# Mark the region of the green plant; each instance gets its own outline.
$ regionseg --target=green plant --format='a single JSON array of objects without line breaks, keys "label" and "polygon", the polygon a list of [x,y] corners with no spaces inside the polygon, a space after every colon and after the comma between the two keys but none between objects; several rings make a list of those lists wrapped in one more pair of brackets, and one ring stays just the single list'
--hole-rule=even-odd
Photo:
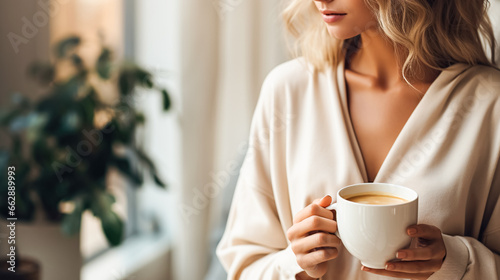
[{"label": "green plant", "polygon": [[[143,171],[148,169],[157,185],[165,187],[149,157],[135,144],[135,128],[145,122],[145,117],[134,108],[135,89],[139,87],[157,90],[163,97],[163,110],[169,110],[170,100],[166,90],[155,86],[151,73],[133,64],[117,64],[113,62],[111,50],[102,46],[96,62],[88,64],[79,53],[82,43],[80,37],[70,37],[58,43],[55,48],[53,63],[35,63],[29,70],[30,76],[49,92],[34,102],[18,94],[13,96],[13,103],[6,109],[0,110],[0,127],[3,131],[2,141],[6,141],[6,148],[0,150],[1,183],[0,204],[2,216],[8,216],[7,206],[7,166],[15,166],[16,206],[15,212],[17,218],[23,220],[32,220],[37,202],[42,206],[48,219],[60,222],[65,233],[72,234],[79,232],[82,214],[85,210],[89,210],[101,220],[103,230],[110,244],[117,245],[122,241],[124,223],[112,209],[115,198],[106,188],[106,176],[111,168],[115,168],[132,181],[136,186],[140,186],[143,180]],[[98,93],[112,94],[116,88],[117,96],[115,102],[103,102]],[[61,204],[73,206],[69,214],[61,210]],[[103,84],[105,89],[99,89]]]}]

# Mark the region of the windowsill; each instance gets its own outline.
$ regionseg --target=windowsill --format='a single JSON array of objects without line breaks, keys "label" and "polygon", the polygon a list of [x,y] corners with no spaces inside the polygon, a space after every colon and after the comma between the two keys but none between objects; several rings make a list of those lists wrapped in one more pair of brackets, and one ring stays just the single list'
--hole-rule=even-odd
[{"label": "windowsill", "polygon": [[167,235],[144,235],[131,238],[118,247],[110,249],[102,255],[84,264],[81,271],[81,280],[107,280],[126,279],[152,262],[167,255],[171,249],[171,238]]}]

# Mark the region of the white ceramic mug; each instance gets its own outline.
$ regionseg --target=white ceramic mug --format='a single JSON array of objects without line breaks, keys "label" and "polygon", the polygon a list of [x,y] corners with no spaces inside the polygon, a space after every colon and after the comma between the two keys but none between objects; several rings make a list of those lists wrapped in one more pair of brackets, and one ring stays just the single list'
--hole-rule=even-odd
[{"label": "white ceramic mug", "polygon": [[[336,210],[337,228],[336,234],[342,241],[346,249],[355,257],[359,259],[364,266],[377,269],[384,269],[387,261],[394,259],[397,251],[409,246],[411,239],[406,232],[407,227],[417,223],[418,207],[418,194],[414,191],[408,188],[396,185],[381,183],[364,183],[348,186],[343,188],[337,192],[337,202],[325,208],[331,210]],[[400,204],[384,205],[363,204],[350,201],[346,199],[357,195],[365,194],[371,193],[395,196],[408,201]]]}]

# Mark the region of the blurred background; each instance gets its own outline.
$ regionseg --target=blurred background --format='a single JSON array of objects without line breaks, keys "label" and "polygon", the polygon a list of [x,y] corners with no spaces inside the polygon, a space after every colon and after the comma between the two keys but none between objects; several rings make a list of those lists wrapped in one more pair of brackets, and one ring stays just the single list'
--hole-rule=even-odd
[{"label": "blurred background", "polygon": [[[239,168],[246,151],[249,126],[262,81],[273,67],[289,59],[280,13],[287,1],[282,0],[0,0],[0,130],[1,204],[0,245],[1,252],[0,279],[97,280],[225,279],[225,273],[214,255],[214,249],[222,234]],[[492,0],[492,20],[500,26],[499,0]],[[7,270],[13,255],[16,261],[16,279]],[[12,230],[10,218],[19,217]],[[10,249],[12,239],[16,240],[14,253]],[[7,196],[15,197],[15,204],[7,200]],[[8,173],[8,167],[14,167],[15,172]]]}]

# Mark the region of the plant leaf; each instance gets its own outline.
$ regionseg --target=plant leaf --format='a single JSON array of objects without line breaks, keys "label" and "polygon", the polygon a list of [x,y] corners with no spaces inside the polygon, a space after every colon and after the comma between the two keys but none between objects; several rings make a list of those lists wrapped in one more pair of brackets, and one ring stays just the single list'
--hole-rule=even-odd
[{"label": "plant leaf", "polygon": [[74,235],[78,233],[79,233],[81,225],[81,219],[84,211],[83,202],[81,198],[80,199],[76,199],[73,201],[75,207],[72,213],[64,215],[61,226],[62,226],[62,230],[64,234],[69,235]]},{"label": "plant leaf", "polygon": [[113,246],[120,244],[123,238],[124,224],[118,215],[112,210],[112,206],[115,201],[114,196],[109,193],[105,191],[101,191],[97,190],[97,193],[93,194],[96,196],[91,202],[91,209],[94,215],[101,220],[101,225],[104,233],[109,243]]},{"label": "plant leaf", "polygon": [[47,85],[51,83],[54,79],[55,75],[55,70],[53,66],[49,63],[39,62],[35,62],[30,65],[28,71],[28,75],[40,84],[43,85]]},{"label": "plant leaf", "polygon": [[130,94],[133,90],[135,86],[135,81],[136,83],[135,77],[130,69],[124,68],[126,69],[121,69],[118,80],[120,92],[122,95],[126,95]]},{"label": "plant leaf", "polygon": [[[49,97],[50,100],[55,99],[55,100],[51,102],[58,102],[56,101],[62,102],[73,101],[78,95],[80,88],[83,86],[84,82],[82,79],[82,76],[77,75],[61,83],[57,83],[54,88],[53,96]],[[65,101],[60,99],[65,98]],[[60,105],[65,106],[65,103]]]},{"label": "plant leaf", "polygon": [[137,80],[137,84],[146,88],[151,88],[153,87],[152,74],[147,71],[137,66],[133,68],[134,75],[136,80]]},{"label": "plant leaf", "polygon": [[74,66],[80,71],[82,71],[84,68],[83,60],[82,59],[79,55],[75,54],[72,54],[70,58]]},{"label": "plant leaf", "polygon": [[43,165],[49,163],[53,161],[53,156],[54,152],[47,146],[47,139],[44,137],[40,137],[35,140],[34,141],[31,148],[32,156],[33,160],[37,163],[41,165]]},{"label": "plant leaf", "polygon": [[139,158],[143,163],[147,165],[147,167],[151,169],[155,169],[154,163],[152,161],[146,154],[144,151],[138,148],[135,148],[134,151]]},{"label": "plant leaf", "polygon": [[117,214],[111,210],[110,210],[100,217],[101,221],[102,228],[106,237],[108,241],[112,246],[116,246],[120,244],[123,238],[124,224],[123,222]]},{"label": "plant leaf", "polygon": [[[112,204],[116,201],[113,195],[103,190],[96,189],[94,193],[90,204],[90,208],[93,213],[96,217],[100,217],[105,215],[107,212],[111,211]],[[99,185],[95,185],[99,188],[105,187],[106,186]]]},{"label": "plant leaf", "polygon": [[145,118],[144,114],[140,113],[136,113],[135,116],[135,121],[138,123],[143,124],[145,122]]},{"label": "plant leaf", "polygon": [[9,126],[12,121],[21,113],[21,111],[17,109],[14,109],[10,111],[5,111],[3,112],[0,120],[0,124],[3,126]]},{"label": "plant leaf", "polygon": [[156,167],[155,166],[152,160],[147,156],[145,152],[138,148],[134,148],[133,150],[143,164],[145,164],[150,171],[151,175],[152,175],[154,180],[157,185],[163,188],[166,188],[166,184],[160,178],[157,173]]},{"label": "plant leaf", "polygon": [[13,155],[20,158],[22,157],[22,144],[21,137],[18,135],[13,135],[12,138],[12,155]]},{"label": "plant leaf", "polygon": [[69,180],[64,176],[62,181],[59,181],[54,171],[54,170],[46,168],[43,168],[40,170],[40,174],[33,183],[39,199],[44,210],[47,218],[52,221],[60,221],[62,216],[59,210],[59,203],[61,202],[63,194],[59,193],[56,189],[66,189],[69,185]]},{"label": "plant leaf", "polygon": [[152,88],[154,85],[151,73],[137,66],[127,66],[122,68],[119,75],[119,83],[120,91],[122,95],[126,95],[130,94],[137,85],[147,88]]},{"label": "plant leaf", "polygon": [[112,165],[116,166],[121,172],[132,180],[135,184],[140,185],[142,184],[143,180],[140,174],[133,170],[132,166],[129,159],[115,156],[112,159]]},{"label": "plant leaf", "polygon": [[154,180],[157,185],[163,188],[166,188],[166,186],[164,182],[157,176],[156,172],[151,171],[152,175]]},{"label": "plant leaf", "polygon": [[171,101],[168,92],[164,89],[162,90],[161,91],[163,99],[163,110],[165,111],[169,110],[171,106]]},{"label": "plant leaf", "polygon": [[78,46],[81,42],[81,39],[77,36],[70,36],[63,40],[58,43],[55,48],[55,54],[57,58],[62,58],[67,57],[68,53],[73,49]]},{"label": "plant leaf", "polygon": [[107,48],[103,48],[99,57],[96,64],[96,71],[101,78],[106,80],[110,78],[111,76],[111,50]]},{"label": "plant leaf", "polygon": [[94,124],[94,117],[95,109],[97,106],[97,96],[96,92],[94,88],[90,88],[89,93],[81,99],[79,100],[79,104],[78,104],[81,116],[83,121],[85,125],[92,127]]}]

